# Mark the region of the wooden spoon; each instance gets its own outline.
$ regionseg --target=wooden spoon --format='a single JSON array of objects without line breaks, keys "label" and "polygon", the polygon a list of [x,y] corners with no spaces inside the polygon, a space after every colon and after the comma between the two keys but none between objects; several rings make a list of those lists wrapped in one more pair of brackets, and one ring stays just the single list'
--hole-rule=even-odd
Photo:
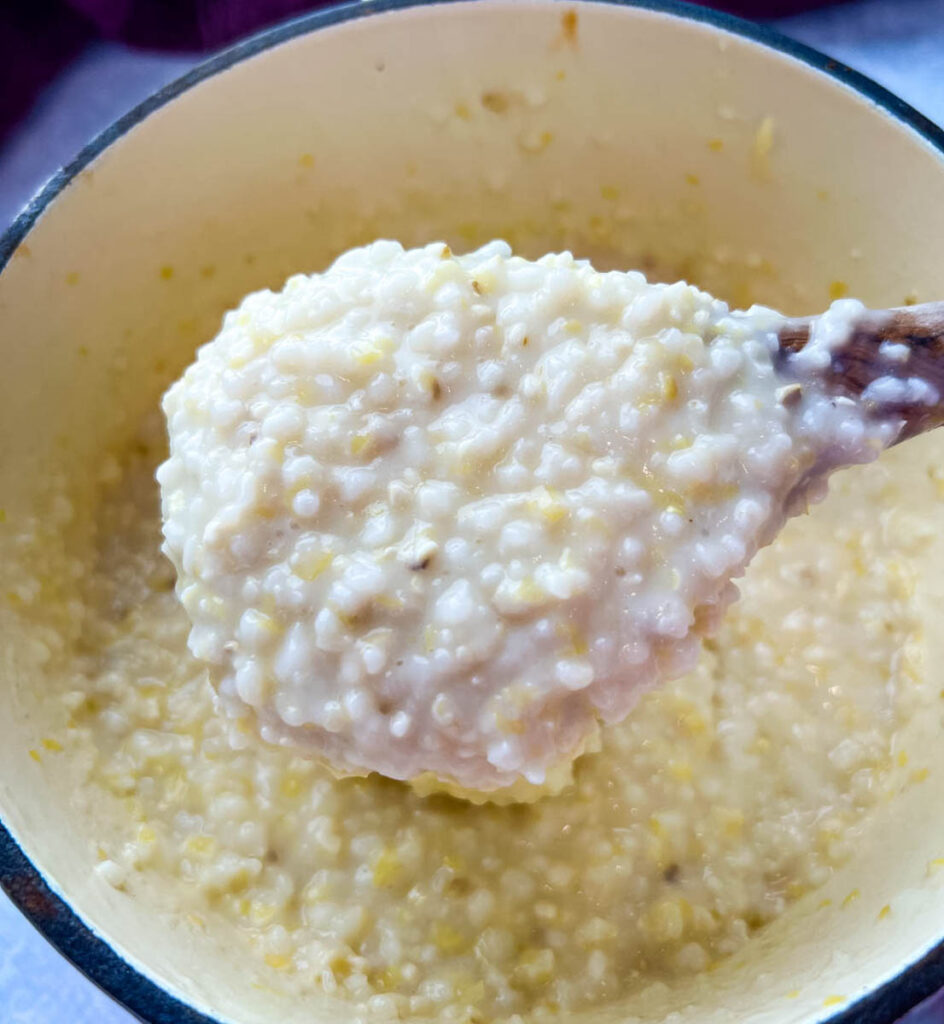
[{"label": "wooden spoon", "polygon": [[[880,310],[866,310],[854,323],[845,343],[833,350],[831,363],[820,375],[831,392],[865,403],[877,416],[902,419],[902,426],[896,443],[944,424],[944,301]],[[817,317],[788,319],[779,332],[781,358],[779,370],[790,379],[792,359],[808,344]],[[930,387],[908,389],[914,392],[923,392],[917,400],[915,394],[884,399],[865,392],[879,378],[892,378],[903,381],[923,382]]]}]

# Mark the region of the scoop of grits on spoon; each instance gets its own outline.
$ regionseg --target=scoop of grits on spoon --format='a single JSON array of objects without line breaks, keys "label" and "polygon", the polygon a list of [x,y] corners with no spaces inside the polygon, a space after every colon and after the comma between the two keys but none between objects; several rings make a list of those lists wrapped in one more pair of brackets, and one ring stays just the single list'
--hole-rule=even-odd
[{"label": "scoop of grits on spoon", "polygon": [[458,258],[441,242],[411,251],[383,240],[341,256],[324,274],[291,277],[282,291],[250,294],[164,398],[171,452],[159,471],[166,552],[178,569],[178,594],[191,619],[190,649],[207,664],[224,710],[272,742],[295,745],[345,774],[371,772],[470,792],[521,796],[566,782],[571,761],[595,742],[599,723],[623,719],[644,691],[691,668],[702,637],[737,594],[731,581],[790,516],[821,495],[830,470],[874,459],[886,446],[942,422],[944,306],[870,312],[854,300],[840,300],[820,317],[793,321],[765,307],[739,311],[685,283],[650,285],[640,273],[603,273],[563,252],[527,262],[498,241]]}]

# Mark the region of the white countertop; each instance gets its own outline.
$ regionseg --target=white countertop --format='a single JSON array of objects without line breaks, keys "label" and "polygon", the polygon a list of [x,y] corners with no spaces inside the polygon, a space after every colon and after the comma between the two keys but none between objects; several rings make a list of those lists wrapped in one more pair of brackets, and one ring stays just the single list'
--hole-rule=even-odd
[{"label": "white countertop", "polygon": [[[50,174],[74,155],[88,139],[157,88],[195,64],[192,58],[135,52],[110,44],[90,47],[42,95],[35,110],[0,152],[0,226],[4,226]],[[859,0],[779,22],[778,28],[876,79],[939,124],[944,124],[944,0]],[[5,1024],[131,1024],[133,1018],[96,989],[54,951],[0,893],[0,1020]],[[910,1015],[907,1024],[943,1024],[944,1006]]]}]

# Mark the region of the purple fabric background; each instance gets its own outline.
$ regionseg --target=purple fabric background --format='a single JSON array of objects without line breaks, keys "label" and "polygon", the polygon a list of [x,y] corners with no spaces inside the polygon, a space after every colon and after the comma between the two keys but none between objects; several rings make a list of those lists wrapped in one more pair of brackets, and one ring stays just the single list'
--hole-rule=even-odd
[{"label": "purple fabric background", "polygon": [[[153,50],[178,50],[195,51],[217,48],[255,30],[301,12],[326,5],[325,0],[167,0],[0,0],[0,144],[11,128],[27,113],[40,90],[92,39],[103,38]],[[752,18],[773,17],[827,4],[830,0],[723,0],[711,4]]]}]

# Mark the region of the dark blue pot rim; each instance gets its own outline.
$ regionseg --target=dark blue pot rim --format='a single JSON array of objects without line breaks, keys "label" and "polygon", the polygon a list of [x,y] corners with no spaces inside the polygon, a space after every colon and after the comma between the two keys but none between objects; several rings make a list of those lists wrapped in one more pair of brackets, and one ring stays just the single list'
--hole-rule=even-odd
[{"label": "dark blue pot rim", "polygon": [[[222,1024],[178,1000],[125,961],[104,939],[96,934],[47,883],[0,820],[0,886],[34,927],[69,961],[100,988],[146,1024]],[[451,0],[362,0],[318,10],[266,29],[218,53],[158,91],[111,125],[84,147],[70,164],[55,172],[0,238],[0,272],[49,205],[90,162],[154,111],[202,81],[246,59],[309,32],[378,13],[440,3]],[[765,26],[679,0],[597,0],[619,6],[640,8],[710,25],[791,56],[860,93],[929,142],[944,157],[944,131],[914,108],[864,75],[814,49],[794,41]],[[934,947],[892,979],[839,1012],[821,1020],[821,1024],[890,1024],[944,986],[944,938]]]}]

